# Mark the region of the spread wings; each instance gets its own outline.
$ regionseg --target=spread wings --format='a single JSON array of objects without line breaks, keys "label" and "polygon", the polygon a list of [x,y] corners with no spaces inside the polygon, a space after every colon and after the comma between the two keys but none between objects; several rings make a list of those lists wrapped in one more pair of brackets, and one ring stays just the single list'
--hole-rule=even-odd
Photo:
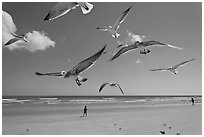
[{"label": "spread wings", "polygon": [[120,24],[124,21],[126,16],[127,16],[129,12],[132,7],[132,4],[127,10],[123,12],[121,16],[118,18],[113,26],[113,29],[116,30],[118,29]]},{"label": "spread wings", "polygon": [[44,19],[45,21],[49,20],[53,20],[59,17],[64,15],[70,11],[72,9],[76,8],[77,5],[78,7],[78,3],[76,2],[60,2],[58,3],[52,8]]},{"label": "spread wings", "polygon": [[99,91],[100,93],[104,87],[108,84],[111,84],[109,83],[103,83],[100,88]]},{"label": "spread wings", "polygon": [[91,67],[98,59],[103,53],[106,47],[106,44],[102,49],[95,54],[88,58],[80,62],[80,63],[70,70],[71,73],[75,73],[78,74],[87,69]]},{"label": "spread wings", "polygon": [[65,76],[61,73],[63,72],[53,72],[45,73],[35,72],[36,75],[43,76],[56,76],[60,77]]},{"label": "spread wings", "polygon": [[126,46],[121,48],[110,60],[111,61],[126,53],[130,51],[134,50],[138,48],[137,45],[133,44],[132,45]]},{"label": "spread wings", "polygon": [[15,37],[15,38],[10,39],[6,44],[5,42],[5,46],[9,45],[16,42],[17,41],[21,39]]},{"label": "spread wings", "polygon": [[197,58],[193,58],[193,59],[188,60],[180,63],[172,67],[174,69],[175,69],[184,65],[196,59]]},{"label": "spread wings", "polygon": [[166,71],[170,68],[160,68],[158,69],[150,69],[150,71]]}]

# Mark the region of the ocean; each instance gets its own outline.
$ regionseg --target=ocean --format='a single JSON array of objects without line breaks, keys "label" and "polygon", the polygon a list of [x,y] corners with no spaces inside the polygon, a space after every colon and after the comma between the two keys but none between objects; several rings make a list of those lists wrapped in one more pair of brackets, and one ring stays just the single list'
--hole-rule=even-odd
[{"label": "ocean", "polygon": [[85,105],[88,106],[89,112],[93,112],[112,111],[124,111],[127,109],[136,109],[134,108],[140,109],[144,107],[151,107],[155,105],[159,106],[170,105],[176,105],[180,104],[181,105],[190,104],[190,101],[191,97],[194,97],[195,101],[195,103],[202,103],[202,96],[8,96],[3,96],[2,101],[2,116],[25,115],[50,114],[64,113],[71,114],[81,113],[82,110]]}]

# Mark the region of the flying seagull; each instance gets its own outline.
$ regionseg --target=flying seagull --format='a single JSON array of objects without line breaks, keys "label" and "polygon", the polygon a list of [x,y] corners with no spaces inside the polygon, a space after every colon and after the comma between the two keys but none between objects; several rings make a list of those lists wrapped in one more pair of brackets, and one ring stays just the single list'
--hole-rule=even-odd
[{"label": "flying seagull", "polygon": [[109,31],[112,35],[112,37],[117,38],[121,35],[118,33],[117,32],[118,28],[119,30],[120,25],[125,19],[125,18],[128,14],[131,8],[132,8],[132,4],[127,10],[123,12],[121,16],[117,19],[113,26],[97,27],[97,30],[104,31]]},{"label": "flying seagull", "polygon": [[140,51],[141,54],[145,54],[150,53],[150,50],[146,48],[148,47],[159,46],[166,46],[168,47],[182,50],[182,48],[173,46],[172,45],[163,43],[158,41],[152,40],[148,41],[145,41],[141,42],[137,41],[134,43],[130,45],[121,45],[117,46],[117,48],[122,46],[122,48],[110,59],[111,61],[124,54],[130,51],[135,50],[139,48],[144,48],[144,50]]},{"label": "flying seagull", "polygon": [[88,13],[92,10],[93,6],[93,5],[87,2],[60,2],[58,3],[52,8],[44,19],[44,21],[51,20],[53,20],[59,17],[64,15],[70,11],[70,10],[75,9],[76,9],[76,7],[80,6],[83,13],[83,14],[87,14]]},{"label": "flying seagull", "polygon": [[102,90],[106,85],[118,87],[122,93],[123,95],[124,93],[120,86],[118,85],[120,84],[114,83],[103,83],[100,88],[99,91],[100,93]]},{"label": "flying seagull", "polygon": [[42,73],[36,72],[36,75],[45,76],[55,76],[59,77],[68,78],[72,76],[73,77],[74,77],[77,84],[79,87],[81,84],[81,82],[83,82],[87,81],[87,78],[83,78],[79,76],[80,74],[81,73],[88,69],[92,66],[94,65],[94,64],[99,58],[103,53],[106,47],[106,44],[102,49],[95,54],[88,58],[82,61],[70,70],[68,71],[55,72],[47,73]]},{"label": "flying seagull", "polygon": [[11,33],[13,37],[14,35],[14,38],[10,39],[6,44],[5,42],[5,46],[12,44],[20,40],[22,40],[26,42],[28,42],[28,40],[27,40],[25,35],[19,35],[12,33]]},{"label": "flying seagull", "polygon": [[173,73],[171,74],[177,74],[176,68],[177,70],[177,68],[182,66],[196,59],[197,58],[193,58],[193,59],[188,60],[180,63],[172,67],[166,68],[152,69],[149,71],[169,71]]},{"label": "flying seagull", "polygon": [[144,50],[139,52],[142,54],[150,53],[150,50],[146,48],[149,48],[147,47],[161,46],[165,46],[176,49],[182,50],[182,48],[178,47],[168,44],[153,40],[148,40],[150,41],[145,41],[141,42],[137,41],[136,42],[135,44],[137,44],[139,48],[140,47],[144,48]]}]

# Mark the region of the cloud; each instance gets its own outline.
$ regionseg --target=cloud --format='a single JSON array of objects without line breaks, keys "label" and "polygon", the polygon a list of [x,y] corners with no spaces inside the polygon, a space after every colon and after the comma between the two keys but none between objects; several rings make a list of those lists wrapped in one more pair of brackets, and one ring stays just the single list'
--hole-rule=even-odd
[{"label": "cloud", "polygon": [[142,39],[146,37],[143,35],[144,36],[138,35],[137,35],[127,30],[128,35],[128,39],[127,40],[133,43],[137,41],[141,42],[144,40]]},{"label": "cloud", "polygon": [[3,11],[2,12],[2,42],[5,43],[10,39],[14,37],[10,34],[13,33],[17,30],[17,29],[14,23],[12,18],[7,12]]},{"label": "cloud", "polygon": [[[35,31],[34,29],[34,31],[26,33],[25,35],[27,40],[30,42],[26,43],[26,42],[20,40],[10,45],[6,46],[7,48],[11,50],[18,49],[25,49],[31,52],[34,52],[40,50],[44,50],[50,47],[54,47],[55,43],[55,42],[50,39],[44,31]],[[12,38],[14,37],[10,34],[12,33],[15,33],[17,29],[12,19],[12,18],[7,12],[3,11],[2,30],[2,43],[3,41],[2,45],[4,46],[4,44]]]},{"label": "cloud", "polygon": [[129,45],[135,43],[137,41],[142,42],[145,37],[143,34],[143,36],[141,35],[137,35],[127,30],[127,35],[126,35],[124,40],[120,41],[118,41],[119,46],[120,44]]}]

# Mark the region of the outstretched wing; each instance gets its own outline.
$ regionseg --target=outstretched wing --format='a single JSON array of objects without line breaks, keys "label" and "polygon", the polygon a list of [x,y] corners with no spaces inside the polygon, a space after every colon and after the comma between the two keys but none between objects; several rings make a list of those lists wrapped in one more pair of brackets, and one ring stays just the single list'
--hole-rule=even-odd
[{"label": "outstretched wing", "polygon": [[6,44],[5,42],[5,46],[9,45],[16,42],[17,41],[21,39],[15,37],[15,38],[10,39]]},{"label": "outstretched wing", "polygon": [[98,27],[95,29],[102,31],[107,31],[108,29],[108,27]]},{"label": "outstretched wing", "polygon": [[150,69],[150,71],[166,71],[170,68],[160,68],[158,69]]},{"label": "outstretched wing", "polygon": [[100,88],[99,91],[100,93],[104,87],[108,84],[111,84],[109,83],[103,83]]},{"label": "outstretched wing", "polygon": [[197,58],[193,58],[193,59],[188,60],[180,63],[172,67],[174,69],[175,69],[184,65],[196,59]]},{"label": "outstretched wing", "polygon": [[149,41],[146,41],[142,42],[143,45],[147,47],[148,46],[163,46],[167,45],[158,41],[152,40]]},{"label": "outstretched wing", "polygon": [[131,44],[133,45],[126,46],[121,48],[110,60],[111,61],[126,53],[130,51],[134,50],[138,48],[135,44]]},{"label": "outstretched wing", "polygon": [[84,60],[77,65],[69,71],[72,73],[74,73],[78,74],[84,71],[85,70],[86,70],[92,66],[98,59],[103,53],[106,47],[106,44],[102,49],[95,54],[88,58]]},{"label": "outstretched wing", "polygon": [[124,21],[126,16],[127,16],[129,12],[132,7],[132,4],[128,9],[123,12],[121,16],[117,19],[113,26],[112,26],[114,30],[117,30],[118,29],[120,24]]},{"label": "outstretched wing", "polygon": [[116,84],[118,88],[119,88],[123,95],[125,93],[123,91],[119,84]]},{"label": "outstretched wing", "polygon": [[70,11],[71,9],[76,8],[76,6],[79,4],[76,2],[60,2],[58,3],[52,8],[44,19],[45,21],[49,20],[53,20],[59,17],[64,15]]},{"label": "outstretched wing", "polygon": [[92,10],[93,6],[93,5],[87,2],[78,2],[79,6],[80,6],[83,13],[83,14],[87,14],[88,13]]},{"label": "outstretched wing", "polygon": [[149,41],[145,41],[141,43],[147,47],[148,45],[149,47],[156,46],[168,46],[168,47],[177,49],[182,50],[182,48],[178,47],[168,44],[163,43],[158,41],[153,40]]},{"label": "outstretched wing", "polygon": [[43,76],[56,76],[60,77],[63,76],[62,72],[53,72],[45,73],[35,72],[36,75]]}]

